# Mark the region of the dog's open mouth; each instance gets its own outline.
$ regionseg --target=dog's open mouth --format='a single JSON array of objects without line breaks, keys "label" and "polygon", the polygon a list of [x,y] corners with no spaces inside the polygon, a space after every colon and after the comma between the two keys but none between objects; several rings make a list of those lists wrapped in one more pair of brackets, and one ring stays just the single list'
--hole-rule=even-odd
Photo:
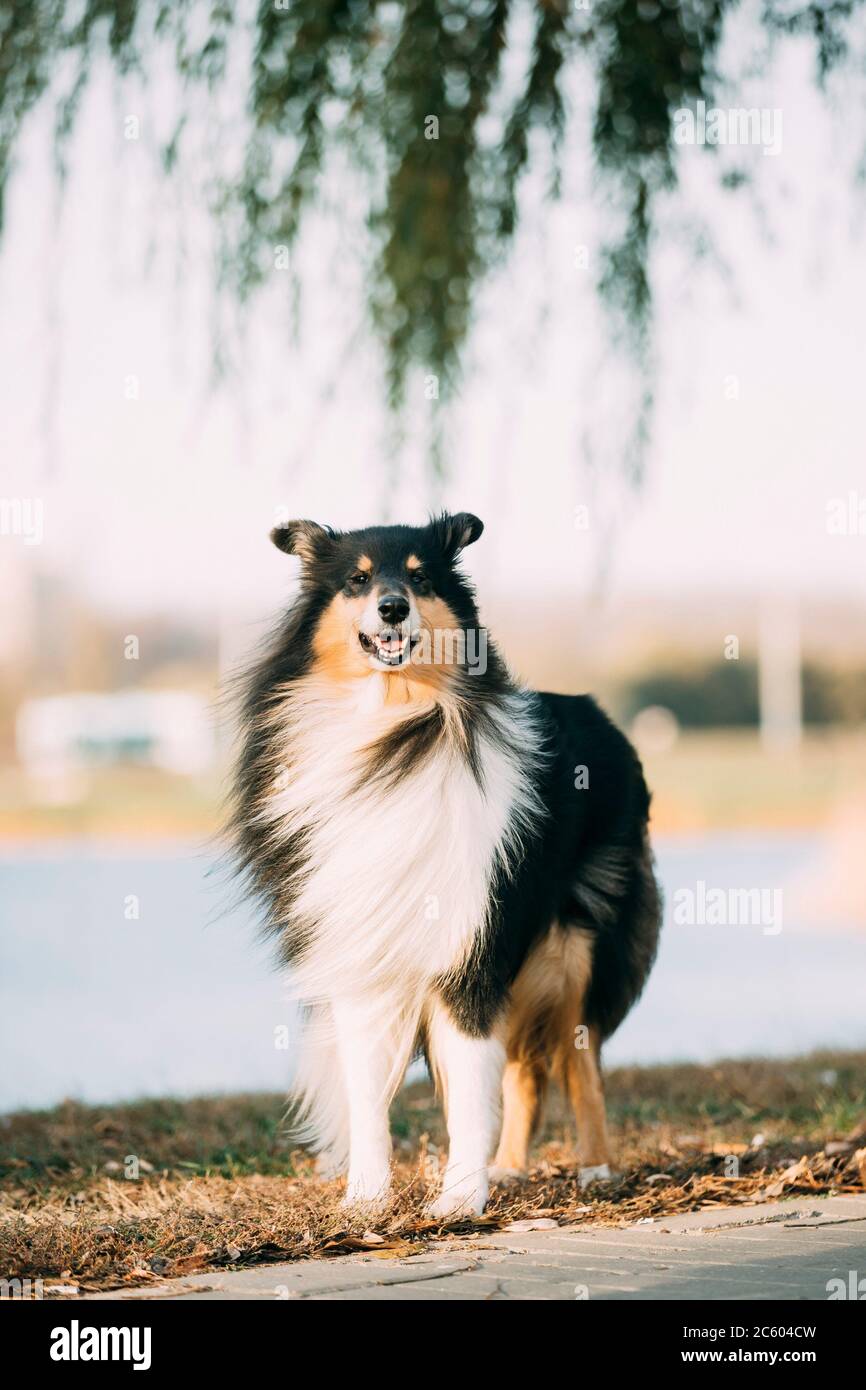
[{"label": "dog's open mouth", "polygon": [[384,628],[378,633],[370,635],[359,631],[359,640],[363,650],[379,664],[390,667],[399,667],[410,659],[412,647],[418,639],[393,628]]}]

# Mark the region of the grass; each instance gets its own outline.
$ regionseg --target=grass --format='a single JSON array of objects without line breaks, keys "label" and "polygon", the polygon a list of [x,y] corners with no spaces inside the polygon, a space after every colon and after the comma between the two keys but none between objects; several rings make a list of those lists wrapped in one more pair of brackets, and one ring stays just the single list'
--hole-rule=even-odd
[{"label": "grass", "polygon": [[109,840],[118,837],[144,840],[182,838],[208,840],[220,827],[220,803],[225,788],[218,772],[192,777],[180,776],[157,768],[130,764],[94,768],[83,774],[74,799],[53,802],[45,797],[44,788],[32,787],[19,767],[0,770],[0,840],[56,838],[85,835]]},{"label": "grass", "polygon": [[[397,1191],[389,1210],[376,1217],[349,1219],[339,1206],[342,1185],[317,1180],[309,1154],[293,1147],[282,1126],[283,1100],[273,1095],[147,1101],[111,1107],[89,1107],[70,1102],[48,1112],[24,1112],[0,1119],[0,1277],[37,1279],[85,1291],[155,1283],[201,1270],[366,1250],[372,1254],[415,1255],[436,1241],[483,1242],[485,1232],[528,1216],[617,1225],[676,1212],[805,1193],[811,1197],[866,1189],[866,1053],[823,1053],[790,1061],[749,1061],[611,1070],[607,1080],[610,1119],[619,1175],[612,1183],[581,1191],[576,1178],[571,1127],[560,1106],[552,1102],[535,1151],[535,1164],[528,1183],[496,1190],[485,1218],[445,1226],[425,1218],[424,1205],[444,1152],[443,1122],[428,1085],[411,1086],[400,1097],[393,1114]],[[128,1155],[138,1158],[138,1177],[123,1176]]]},{"label": "grass", "polygon": [[656,832],[688,832],[730,829],[776,831],[824,827],[840,807],[861,798],[866,778],[866,736],[860,731],[832,729],[807,732],[797,752],[775,753],[765,750],[756,731],[742,730],[691,731],[683,733],[669,752],[643,754],[646,776],[653,793],[653,827]]}]

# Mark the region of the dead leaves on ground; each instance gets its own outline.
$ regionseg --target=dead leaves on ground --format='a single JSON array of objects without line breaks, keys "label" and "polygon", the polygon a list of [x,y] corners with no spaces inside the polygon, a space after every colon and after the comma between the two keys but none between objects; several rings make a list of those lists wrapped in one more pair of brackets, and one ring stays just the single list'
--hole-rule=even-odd
[{"label": "dead leaves on ground", "polygon": [[[351,1223],[340,1207],[342,1185],[318,1180],[310,1156],[295,1149],[279,1130],[280,1099],[270,1095],[141,1102],[113,1108],[66,1104],[52,1111],[5,1117],[0,1129],[0,1273],[87,1290],[153,1284],[212,1269],[359,1253],[369,1259],[412,1256],[438,1244],[479,1247],[491,1233],[517,1223],[600,1224],[619,1226],[688,1212],[793,1197],[866,1192],[866,1054],[827,1055],[804,1059],[621,1070],[609,1074],[608,1087],[619,1175],[607,1183],[581,1189],[571,1148],[562,1140],[571,1133],[571,1119],[553,1106],[529,1181],[495,1189],[485,1217],[445,1224],[428,1217],[424,1206],[444,1153],[445,1135],[428,1086],[418,1083],[404,1093],[395,1119],[398,1135],[397,1196],[383,1215]],[[139,1180],[128,1180],[119,1168],[128,1153],[144,1159]]]},{"label": "dead leaves on ground", "polygon": [[[0,1222],[0,1251],[4,1268],[20,1277],[64,1278],[84,1291],[158,1282],[208,1269],[362,1252],[369,1258],[399,1258],[417,1254],[439,1241],[475,1242],[491,1230],[520,1230],[589,1223],[623,1225],[691,1211],[765,1201],[782,1196],[862,1193],[866,1187],[866,1147],[857,1138],[829,1143],[821,1152],[786,1159],[748,1145],[689,1141],[688,1145],[665,1141],[662,1169],[658,1152],[611,1181],[582,1190],[577,1170],[548,1145],[549,1154],[518,1187],[495,1189],[487,1215],[448,1224],[431,1220],[425,1213],[426,1185],[406,1163],[397,1171],[402,1183],[390,1208],[372,1224],[353,1227],[339,1206],[339,1184],[257,1175],[240,1178],[176,1176],[166,1172],[133,1184],[102,1177],[73,1195],[57,1190],[17,1204],[7,1190]],[[732,1155],[736,1158],[735,1176],[724,1171]]]}]

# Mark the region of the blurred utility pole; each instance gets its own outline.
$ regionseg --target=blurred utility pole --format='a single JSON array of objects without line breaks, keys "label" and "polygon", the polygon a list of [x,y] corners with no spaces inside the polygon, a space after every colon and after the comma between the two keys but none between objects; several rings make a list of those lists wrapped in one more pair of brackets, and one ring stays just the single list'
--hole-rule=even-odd
[{"label": "blurred utility pole", "polygon": [[766,748],[775,751],[789,751],[799,747],[802,731],[802,688],[799,598],[797,594],[776,592],[766,594],[761,598],[758,629],[759,695],[761,738]]}]

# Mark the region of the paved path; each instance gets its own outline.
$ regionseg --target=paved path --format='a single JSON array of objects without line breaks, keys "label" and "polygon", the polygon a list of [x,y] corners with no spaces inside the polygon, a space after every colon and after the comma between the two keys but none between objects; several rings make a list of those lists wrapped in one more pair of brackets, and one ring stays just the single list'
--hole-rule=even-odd
[{"label": "paved path", "polygon": [[205,1273],[143,1289],[91,1296],[98,1298],[193,1300],[447,1300],[702,1299],[827,1300],[830,1279],[843,1279],[847,1288],[861,1278],[866,1294],[866,1195],[793,1200],[664,1218],[622,1229],[580,1227],[500,1232],[410,1258],[390,1259],[362,1255],[261,1266],[234,1272]]}]

